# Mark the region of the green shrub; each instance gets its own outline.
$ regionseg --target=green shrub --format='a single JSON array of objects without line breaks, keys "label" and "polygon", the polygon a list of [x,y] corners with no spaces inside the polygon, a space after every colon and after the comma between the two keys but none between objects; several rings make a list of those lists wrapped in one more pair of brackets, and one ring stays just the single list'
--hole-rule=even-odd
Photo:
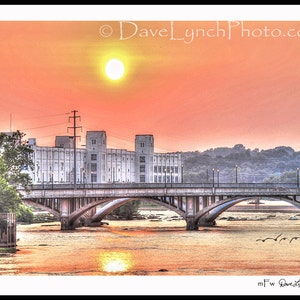
[{"label": "green shrub", "polygon": [[17,222],[23,222],[31,224],[33,222],[34,216],[34,215],[31,209],[28,207],[22,204],[21,204],[16,215],[16,218]]}]

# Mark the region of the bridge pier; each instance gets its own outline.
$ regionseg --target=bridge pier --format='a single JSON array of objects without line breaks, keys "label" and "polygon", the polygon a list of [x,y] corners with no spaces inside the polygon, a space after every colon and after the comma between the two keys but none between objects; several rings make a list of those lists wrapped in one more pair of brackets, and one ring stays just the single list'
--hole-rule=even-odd
[{"label": "bridge pier", "polygon": [[191,215],[189,215],[188,217],[187,215],[186,222],[186,230],[190,230],[188,231],[194,230],[198,230],[198,226],[195,220],[195,217]]},{"label": "bridge pier", "polygon": [[75,229],[74,226],[70,225],[69,218],[67,217],[62,217],[60,218],[61,226],[61,230],[71,230]]},{"label": "bridge pier", "polygon": [[74,226],[74,224],[70,224],[69,216],[70,214],[70,210],[71,204],[74,199],[72,198],[63,198],[61,199],[60,200],[60,209],[61,215],[60,213],[61,230],[71,230],[75,229]]}]

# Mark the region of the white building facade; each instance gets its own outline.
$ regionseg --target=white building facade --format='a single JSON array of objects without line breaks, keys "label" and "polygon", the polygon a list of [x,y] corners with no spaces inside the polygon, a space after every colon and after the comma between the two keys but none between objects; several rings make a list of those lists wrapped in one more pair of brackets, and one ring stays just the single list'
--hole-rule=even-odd
[{"label": "white building facade", "polygon": [[88,131],[86,135],[86,144],[85,148],[76,148],[74,141],[72,136],[57,136],[55,140],[55,147],[37,146],[35,139],[29,139],[28,141],[33,151],[32,157],[34,165],[34,169],[30,174],[33,184],[56,184],[61,183],[68,184],[81,183],[111,183],[115,182],[158,183],[178,183],[182,182],[183,176],[183,168],[180,152],[168,153],[154,153],[154,139],[153,135],[135,135],[135,151],[129,151],[125,149],[115,149],[107,148],[107,140],[105,131]]}]

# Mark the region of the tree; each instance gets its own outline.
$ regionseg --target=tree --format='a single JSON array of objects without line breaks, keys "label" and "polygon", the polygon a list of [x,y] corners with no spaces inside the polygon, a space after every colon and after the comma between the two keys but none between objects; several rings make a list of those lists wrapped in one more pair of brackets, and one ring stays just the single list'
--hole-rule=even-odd
[{"label": "tree", "polygon": [[25,134],[19,131],[9,133],[0,133],[0,156],[3,160],[4,165],[2,171],[8,183],[14,186],[20,185],[26,190],[28,190],[32,183],[31,178],[26,171],[34,169],[32,158],[31,156],[33,152],[29,145],[27,141],[23,140]]},{"label": "tree", "polygon": [[19,131],[9,133],[1,133],[0,136],[0,212],[17,212],[22,204],[20,193],[18,191],[18,187],[22,187],[28,192],[32,183],[31,178],[27,172],[29,169],[33,170],[33,162],[31,156],[33,151],[28,144],[28,142],[23,140],[25,134]]},{"label": "tree", "polygon": [[17,211],[19,206],[21,203],[21,198],[20,196],[17,192],[15,187],[11,185],[9,185],[5,177],[2,172],[3,166],[3,161],[1,157],[0,158],[0,213],[15,212]]},{"label": "tree", "polygon": [[32,223],[34,219],[34,215],[31,209],[28,207],[22,204],[20,206],[16,215],[17,221],[20,222]]},{"label": "tree", "polygon": [[133,220],[134,218],[138,213],[138,208],[140,204],[140,201],[131,201],[116,209],[110,214],[113,216],[115,216],[119,219],[128,220]]}]

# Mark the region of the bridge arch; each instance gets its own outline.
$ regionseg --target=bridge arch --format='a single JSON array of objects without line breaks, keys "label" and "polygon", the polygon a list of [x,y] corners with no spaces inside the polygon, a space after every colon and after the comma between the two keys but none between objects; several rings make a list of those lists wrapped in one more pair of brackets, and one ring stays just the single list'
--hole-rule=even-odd
[{"label": "bridge arch", "polygon": [[59,218],[60,216],[60,211],[57,210],[51,207],[46,206],[42,203],[35,202],[28,200],[24,199],[26,200],[22,200],[23,203],[28,205],[31,206],[41,209],[45,211],[47,211],[52,214],[56,217]]},{"label": "bridge arch", "polygon": [[[263,197],[258,197],[248,196],[246,197],[237,197],[227,198],[223,200],[221,200],[205,208],[197,213],[194,218],[195,226],[197,228],[200,226],[211,226],[215,225],[215,219],[222,213],[227,210],[231,207],[238,203],[249,200],[255,198],[261,198]],[[290,197],[287,196],[285,197],[280,196],[276,197],[272,196],[274,197],[264,197],[262,198],[271,201],[273,200],[278,201],[278,200],[287,202],[300,209],[300,203],[295,201]]]},{"label": "bridge arch", "polygon": [[69,227],[74,228],[75,228],[76,223],[80,217],[82,217],[86,212],[99,205],[108,202],[115,200],[110,198],[109,198],[105,198],[103,199],[99,199],[87,204],[76,210],[70,214],[68,219]]},{"label": "bridge arch", "polygon": [[185,219],[185,212],[172,205],[169,204],[155,198],[146,197],[144,198],[121,198],[115,199],[111,201],[99,210],[92,218],[92,222],[98,222],[100,221],[107,215],[117,208],[122,206],[129,202],[134,201],[140,200],[144,200],[156,203],[169,209],[173,211]]},{"label": "bridge arch", "polygon": [[75,211],[69,215],[69,220],[68,220],[70,228],[75,228],[76,224],[80,218],[88,211],[97,206],[102,204],[106,204],[102,208],[97,211],[88,221],[87,219],[87,224],[98,223],[102,221],[106,216],[119,207],[120,207],[131,201],[137,201],[144,200],[152,202],[165,207],[175,212],[184,219],[186,219],[185,213],[186,212],[178,208],[155,197],[154,198],[150,197],[136,198],[133,197],[129,198],[107,198],[98,200],[88,204]]}]

